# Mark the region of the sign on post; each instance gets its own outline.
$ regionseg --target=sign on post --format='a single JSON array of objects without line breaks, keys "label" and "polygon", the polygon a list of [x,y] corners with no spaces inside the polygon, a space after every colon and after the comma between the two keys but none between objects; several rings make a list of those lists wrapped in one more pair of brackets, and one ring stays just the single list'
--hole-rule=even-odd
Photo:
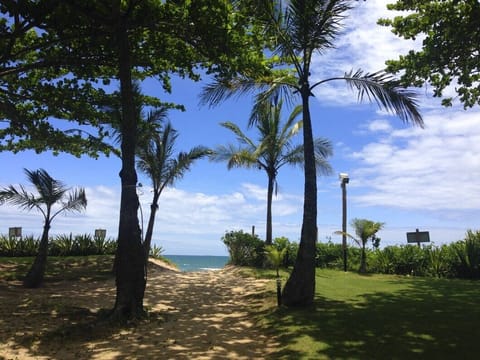
[{"label": "sign on post", "polygon": [[95,238],[98,238],[105,239],[106,235],[106,229],[96,229],[95,232]]},{"label": "sign on post", "polygon": [[22,238],[22,227],[10,227],[9,230],[9,237],[12,238]]},{"label": "sign on post", "polygon": [[407,243],[417,243],[419,247],[421,242],[430,242],[429,233],[428,231],[420,231],[417,228],[415,232],[407,232]]}]

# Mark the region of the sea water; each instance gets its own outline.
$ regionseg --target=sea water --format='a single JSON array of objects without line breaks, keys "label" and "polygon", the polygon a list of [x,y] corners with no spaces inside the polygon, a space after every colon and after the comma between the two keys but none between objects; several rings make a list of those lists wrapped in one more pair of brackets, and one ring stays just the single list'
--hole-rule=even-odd
[{"label": "sea water", "polygon": [[217,270],[223,268],[227,263],[230,257],[226,256],[208,256],[186,255],[162,255],[166,258],[170,260],[182,271],[200,271]]}]

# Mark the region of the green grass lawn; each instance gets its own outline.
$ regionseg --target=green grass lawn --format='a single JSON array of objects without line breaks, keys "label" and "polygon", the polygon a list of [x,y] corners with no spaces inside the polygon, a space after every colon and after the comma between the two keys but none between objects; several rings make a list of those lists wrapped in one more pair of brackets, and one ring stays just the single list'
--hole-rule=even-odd
[{"label": "green grass lawn", "polygon": [[[329,270],[318,270],[316,280],[316,299],[314,305],[306,309],[286,309],[264,310],[261,314],[261,321],[272,335],[276,336],[281,344],[276,358],[281,359],[477,359],[479,355],[480,329],[480,281],[472,281],[378,275],[363,276],[353,273]],[[283,273],[283,283],[289,274]],[[256,276],[269,275],[263,272]]]}]

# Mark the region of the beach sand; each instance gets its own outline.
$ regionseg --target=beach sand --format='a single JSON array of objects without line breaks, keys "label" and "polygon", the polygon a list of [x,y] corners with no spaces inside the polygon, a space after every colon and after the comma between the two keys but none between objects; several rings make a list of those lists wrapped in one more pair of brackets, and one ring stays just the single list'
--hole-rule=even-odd
[{"label": "beach sand", "polygon": [[156,261],[149,266],[148,280],[144,303],[150,314],[148,319],[123,328],[96,324],[97,312],[101,309],[112,309],[115,299],[114,279],[106,281],[82,281],[49,283],[38,289],[24,289],[19,282],[0,282],[0,359],[208,359],[267,359],[278,345],[255,322],[250,310],[262,307],[262,299],[257,295],[266,291],[267,281],[239,276],[238,269],[230,267],[221,270],[201,272],[180,272],[164,263]]}]

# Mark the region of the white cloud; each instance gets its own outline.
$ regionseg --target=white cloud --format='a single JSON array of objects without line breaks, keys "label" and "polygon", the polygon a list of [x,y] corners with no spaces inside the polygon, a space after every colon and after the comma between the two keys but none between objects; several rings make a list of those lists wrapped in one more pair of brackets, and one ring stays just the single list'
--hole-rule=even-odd
[{"label": "white cloud", "polygon": [[393,129],[389,121],[385,119],[378,119],[372,121],[367,124],[366,129],[371,132],[389,132]]},{"label": "white cloud", "polygon": [[452,109],[443,111],[429,112],[424,115],[426,126],[424,130],[409,128],[393,131],[387,135],[382,135],[366,145],[352,155],[358,162],[358,166],[353,177],[355,186],[367,189],[365,193],[352,198],[359,204],[373,206],[389,206],[410,209],[426,209],[438,211],[472,210],[480,208],[480,183],[478,179],[480,175],[480,143],[479,110],[466,111]]},{"label": "white cloud", "polygon": [[[266,208],[266,188],[244,182],[237,191],[225,194],[209,194],[197,192],[190,192],[174,188],[166,188],[160,198],[153,241],[170,253],[174,252],[186,254],[222,254],[226,251],[220,240],[225,231],[242,229],[249,232],[252,225],[256,226],[256,232],[264,239]],[[87,211],[82,214],[70,214],[58,217],[52,224],[51,235],[62,234],[71,232],[75,234],[92,233],[98,228],[107,229],[107,237],[117,238],[120,196],[120,189],[101,186],[86,188],[88,202]],[[298,239],[300,226],[298,219],[302,209],[302,199],[295,195],[284,194],[274,199],[273,211],[274,236],[286,236],[294,239]],[[43,218],[38,214],[22,212],[13,206],[0,206],[1,229],[0,233],[6,234],[10,226],[21,226],[25,235],[30,234],[40,236]],[[139,195],[142,211],[138,214],[143,217],[143,223],[146,228],[150,211],[151,189],[143,186]]]},{"label": "white cloud", "polygon": [[[336,48],[314,56],[312,63],[312,83],[334,76],[343,76],[344,72],[355,71],[361,68],[364,72],[373,73],[384,69],[386,60],[397,59],[400,54],[406,54],[409,50],[419,48],[421,44],[420,38],[415,41],[402,39],[393,34],[389,27],[377,25],[378,18],[393,18],[398,12],[389,11],[386,7],[387,3],[383,0],[370,0],[365,2],[359,2],[344,21],[344,31],[336,40]],[[326,82],[315,89],[315,93],[320,102],[327,104],[348,105],[353,105],[357,103],[357,95],[349,89],[343,81]]]}]

